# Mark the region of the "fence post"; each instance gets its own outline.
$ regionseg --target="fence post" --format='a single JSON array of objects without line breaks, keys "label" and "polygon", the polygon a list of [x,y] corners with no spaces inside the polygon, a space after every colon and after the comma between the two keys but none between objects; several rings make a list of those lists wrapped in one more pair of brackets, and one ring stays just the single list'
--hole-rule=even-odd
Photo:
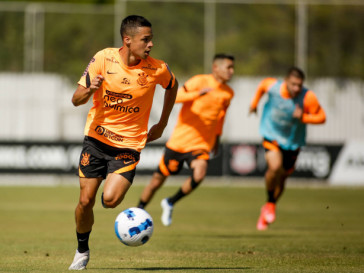
[{"label": "fence post", "polygon": [[298,0],[296,4],[296,44],[295,49],[296,47],[295,58],[295,65],[301,68],[307,75],[307,42],[308,44],[307,38],[308,40],[307,33],[307,4],[302,1],[303,0]]},{"label": "fence post", "polygon": [[126,15],[127,4],[127,0],[116,0],[114,4],[114,46],[118,48],[119,46],[120,48],[122,44],[122,40],[120,34],[120,29],[121,21]]},{"label": "fence post", "polygon": [[25,9],[24,40],[24,71],[31,72],[42,72],[44,63],[44,7],[40,4],[28,4]]},{"label": "fence post", "polygon": [[206,73],[210,73],[211,71],[211,65],[212,59],[215,53],[215,45],[216,17],[216,4],[214,0],[205,0],[204,5],[204,72]]}]

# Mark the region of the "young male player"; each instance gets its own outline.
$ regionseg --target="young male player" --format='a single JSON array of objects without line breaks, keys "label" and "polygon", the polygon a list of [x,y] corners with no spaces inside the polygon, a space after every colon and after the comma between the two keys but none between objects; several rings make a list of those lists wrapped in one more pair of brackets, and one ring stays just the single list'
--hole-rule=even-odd
[{"label": "young male player", "polygon": [[266,151],[265,157],[267,162],[268,168],[265,175],[266,189],[268,198],[266,204],[262,206],[260,216],[257,223],[257,230],[264,230],[268,228],[268,225],[274,222],[276,217],[276,203],[283,192],[285,184],[286,178],[293,172],[295,163],[301,147],[305,145],[306,131],[306,124],[320,124],[325,122],[325,113],[323,109],[320,105],[314,93],[310,90],[303,86],[305,76],[303,71],[295,67],[293,67],[288,70],[286,77],[283,81],[272,78],[266,78],[261,82],[251,103],[249,113],[256,113],[258,104],[261,98],[264,94],[268,94],[268,99],[264,107],[261,119],[260,128],[260,132],[264,139],[263,146]]},{"label": "young male player", "polygon": [[162,185],[168,176],[178,174],[182,168],[185,161],[192,170],[192,175],[186,180],[176,194],[168,198],[163,199],[161,203],[163,211],[161,219],[163,224],[168,227],[172,222],[172,214],[173,206],[183,197],[191,193],[202,181],[205,177],[208,165],[209,156],[209,152],[217,153],[218,148],[226,111],[234,94],[232,89],[226,84],[232,77],[234,73],[234,57],[226,54],[216,54],[213,60],[212,69],[212,74],[200,75],[195,76],[188,80],[178,91],[177,96],[176,103],[183,103],[176,126],[168,142],[166,143],[165,152],[160,161],[158,169],[153,175],[151,180],[142,193],[138,207],[143,208],[149,203],[155,193]]},{"label": "young male player", "polygon": [[[68,270],[81,270],[85,268],[89,260],[90,253],[88,243],[89,237],[94,221],[93,209],[96,194],[102,180],[106,178],[102,198],[102,205],[106,208],[113,208],[120,204],[133,181],[136,166],[139,161],[139,154],[147,142],[157,139],[161,136],[167,124],[170,113],[175,101],[178,85],[176,79],[165,62],[151,58],[149,54],[153,46],[151,23],[143,17],[134,15],[127,17],[122,21],[120,31],[124,46],[120,48],[107,48],[98,52],[90,62],[79,82],[78,87],[73,96],[72,101],[75,106],[85,104],[93,95],[93,106],[89,111],[85,128],[85,136],[79,164],[80,197],[75,212],[78,247],[73,261]],[[147,126],[156,84],[160,84],[166,89],[163,108],[159,122],[150,128],[149,133]]]}]

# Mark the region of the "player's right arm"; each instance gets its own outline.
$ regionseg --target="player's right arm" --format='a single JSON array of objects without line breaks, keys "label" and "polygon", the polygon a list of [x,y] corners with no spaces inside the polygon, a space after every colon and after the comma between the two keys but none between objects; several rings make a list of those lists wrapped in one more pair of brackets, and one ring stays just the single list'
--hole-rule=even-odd
[{"label": "player's right arm", "polygon": [[266,78],[260,83],[256,91],[255,95],[252,100],[250,104],[249,110],[249,114],[258,112],[257,111],[257,107],[259,103],[260,100],[265,93],[268,92],[270,86],[275,82],[276,82],[276,79],[272,78]]},{"label": "player's right arm", "polygon": [[104,51],[99,51],[90,61],[81,78],[78,83],[79,84],[72,98],[72,102],[74,106],[78,106],[87,103],[90,98],[101,86],[104,79],[102,75],[103,68],[104,62]]},{"label": "player's right arm", "polygon": [[188,89],[184,86],[180,88],[179,89],[177,93],[176,102],[177,103],[182,103],[195,100],[197,98],[211,91],[213,89],[211,88],[204,88],[200,90],[191,90],[193,91],[187,90]]},{"label": "player's right arm", "polygon": [[100,87],[104,79],[104,77],[100,75],[97,75],[91,82],[89,87],[85,87],[79,84],[72,98],[72,102],[74,106],[78,106],[87,103],[90,98]]}]

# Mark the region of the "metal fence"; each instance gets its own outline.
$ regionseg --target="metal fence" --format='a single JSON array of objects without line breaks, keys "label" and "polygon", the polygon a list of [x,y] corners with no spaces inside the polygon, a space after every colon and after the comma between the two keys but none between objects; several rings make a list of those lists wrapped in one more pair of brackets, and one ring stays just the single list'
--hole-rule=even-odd
[{"label": "metal fence", "polygon": [[[121,45],[119,30],[121,19],[128,14],[143,14],[152,21],[158,45],[154,49],[154,56],[167,61],[177,73],[185,76],[210,71],[211,60],[216,51],[227,51],[234,54],[238,62],[236,70],[241,75],[278,75],[283,73],[287,65],[296,64],[313,76],[360,77],[364,54],[360,44],[364,44],[362,31],[359,24],[354,28],[350,26],[340,26],[339,20],[363,23],[364,11],[364,1],[360,0],[155,0],[115,0],[115,4],[99,5],[60,3],[10,2],[0,2],[0,19],[2,23],[0,65],[0,71],[24,72],[50,72],[64,74],[75,80],[94,53],[105,47]],[[352,31],[349,36],[354,40],[350,46],[346,45],[348,39],[344,37],[348,30]],[[5,26],[11,25],[10,31]],[[352,53],[352,58],[345,55]],[[337,50],[336,54],[330,53]]]}]

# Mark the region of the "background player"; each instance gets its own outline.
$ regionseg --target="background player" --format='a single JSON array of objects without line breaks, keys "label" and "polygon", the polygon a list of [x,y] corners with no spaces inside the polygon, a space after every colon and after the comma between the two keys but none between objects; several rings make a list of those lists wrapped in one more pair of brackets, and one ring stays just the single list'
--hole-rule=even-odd
[{"label": "background player", "polygon": [[323,109],[320,105],[314,93],[310,90],[303,86],[305,75],[301,69],[293,67],[288,70],[285,80],[283,81],[272,78],[266,78],[261,82],[251,103],[249,113],[256,113],[258,104],[262,96],[266,93],[268,94],[268,100],[264,106],[260,124],[260,134],[264,137],[263,146],[266,151],[265,157],[267,162],[268,168],[265,175],[266,188],[268,199],[266,204],[261,208],[261,212],[257,224],[257,230],[263,230],[267,229],[268,225],[274,222],[276,217],[275,211],[276,207],[276,203],[283,192],[286,178],[293,172],[295,163],[301,146],[305,145],[306,133],[306,124],[320,124],[325,122],[325,113]]},{"label": "background player", "polygon": [[[102,199],[102,203],[105,208],[113,208],[120,204],[133,181],[136,166],[139,161],[139,155],[146,142],[158,139],[162,134],[166,126],[172,108],[174,104],[178,86],[174,76],[166,64],[162,61],[151,58],[149,55],[153,45],[152,39],[153,35],[150,22],[143,17],[133,15],[125,18],[122,22],[120,30],[124,46],[120,48],[107,48],[97,53],[89,64],[79,82],[78,87],[73,96],[72,101],[75,106],[85,104],[93,94],[93,106],[89,112],[85,128],[85,137],[79,166],[80,194],[79,202],[75,212],[78,246],[73,262],[69,268],[71,270],[84,270],[88,262],[90,253],[88,243],[89,237],[94,221],[93,209],[96,194],[102,180],[106,178]],[[166,90],[160,121],[147,131],[148,121],[153,99],[156,84],[162,85]]]},{"label": "background player", "polygon": [[217,155],[219,143],[219,138],[222,133],[223,124],[226,111],[234,94],[232,89],[226,84],[232,77],[234,73],[234,57],[226,54],[216,54],[213,60],[212,69],[212,74],[201,75],[197,75],[188,80],[178,91],[177,96],[176,103],[183,103],[176,126],[168,142],[166,143],[165,152],[159,164],[158,170],[154,173],[151,180],[142,193],[138,207],[143,208],[149,203],[155,193],[161,186],[169,175],[174,175],[179,173],[182,168],[185,160],[192,171],[192,174],[184,183],[174,196],[163,199],[161,205],[163,210],[161,222],[168,227],[172,221],[172,212],[174,204],[183,197],[189,194],[201,183],[205,176],[207,170],[210,150]]}]

